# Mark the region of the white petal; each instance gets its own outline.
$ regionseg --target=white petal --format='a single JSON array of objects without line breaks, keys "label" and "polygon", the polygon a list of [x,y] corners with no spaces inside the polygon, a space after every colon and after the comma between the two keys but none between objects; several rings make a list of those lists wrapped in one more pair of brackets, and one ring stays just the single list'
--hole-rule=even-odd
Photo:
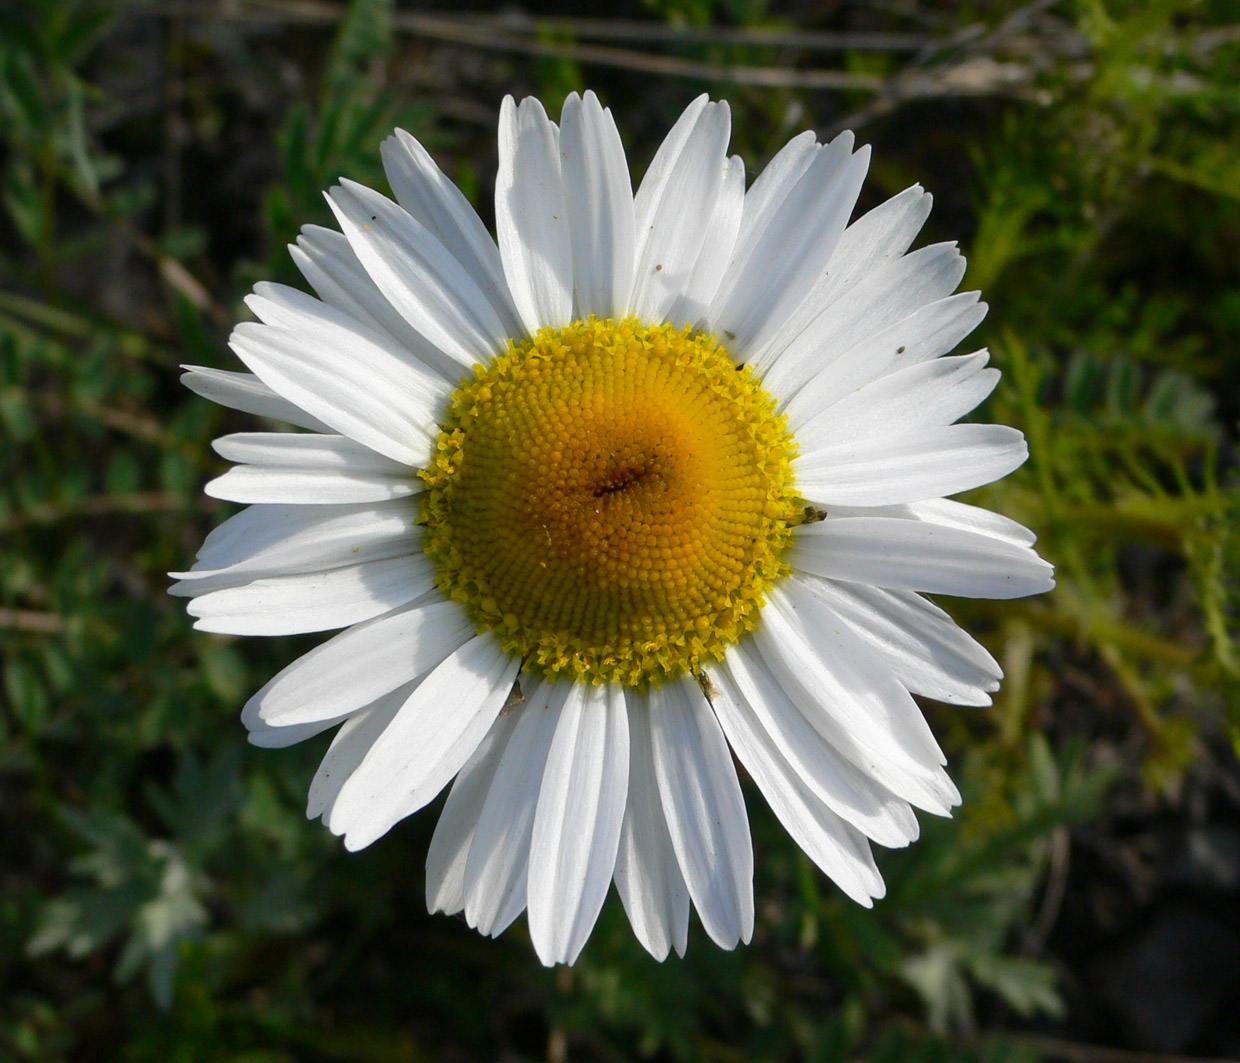
[{"label": "white petal", "polygon": [[[311,819],[323,816],[325,821],[345,784],[412,692],[412,685],[407,685],[389,693],[364,710],[351,715],[338,730],[309,787],[306,817]],[[287,733],[295,728],[269,728],[276,734]]]},{"label": "white petal", "polygon": [[1053,569],[1030,549],[979,533],[920,521],[881,517],[830,517],[825,520],[797,528],[789,563],[795,568],[824,577],[889,588],[970,597],[1009,599],[1048,591],[1054,586]]},{"label": "white petal", "polygon": [[863,280],[905,253],[930,212],[933,199],[918,186],[913,186],[863,215],[846,229],[836,244],[828,265],[804,300],[791,312],[765,345],[768,350],[762,357],[774,358],[808,327],[814,319]]},{"label": "white petal", "polygon": [[945,498],[938,498],[908,504],[907,508],[915,519],[924,520],[950,527],[962,528],[1004,540],[1019,546],[1032,546],[1037,538],[1035,534],[1015,521],[992,511]]},{"label": "white petal", "polygon": [[503,350],[510,329],[464,267],[431,231],[386,197],[355,182],[345,180],[331,189],[327,200],[359,260],[384,296],[418,333],[466,368]]},{"label": "white petal", "polygon": [[967,292],[934,302],[858,342],[823,368],[782,406],[789,416],[789,429],[795,433],[821,410],[885,375],[938,357],[950,351],[981,322],[988,306],[978,302],[978,292]]},{"label": "white petal", "polygon": [[[368,315],[360,317],[293,287],[270,282],[259,282],[243,302],[262,323],[291,331],[305,333],[317,339],[325,338],[339,347],[341,354],[346,355],[359,343],[382,350],[392,358],[407,365],[412,371],[411,380],[417,380],[417,394],[426,394],[432,402],[440,402],[449,394],[450,386],[441,374],[419,356],[419,350],[398,339],[387,329],[372,322]],[[373,283],[367,280],[368,289],[373,289]],[[424,349],[429,345],[422,343],[420,347]]]},{"label": "white petal", "polygon": [[999,379],[999,370],[984,368],[989,356],[985,350],[970,355],[936,359],[892,373],[842,398],[806,422],[795,435],[802,450],[811,451],[859,439],[951,424],[972,410],[992,392]]},{"label": "white petal", "polygon": [[497,756],[497,765],[485,802],[478,815],[465,872],[465,914],[468,922],[483,934],[496,935],[506,928],[526,906],[529,858],[534,819],[548,755],[561,709],[569,689],[567,683],[549,684],[540,681],[532,687],[525,702],[510,709],[511,736]]},{"label": "white petal", "polygon": [[396,474],[408,473],[408,467],[383,456],[355,441],[341,435],[327,434],[254,432],[231,434],[214,440],[212,447],[224,459],[240,463],[280,467],[293,467],[341,470],[375,471]]},{"label": "white petal", "polygon": [[213,497],[235,502],[285,502],[292,505],[320,502],[376,502],[407,497],[422,489],[422,483],[407,466],[377,453],[345,435],[307,434],[288,432],[250,432],[226,435],[211,445],[222,458],[247,463],[210,482],[204,490]]},{"label": "white petal", "polygon": [[628,797],[613,877],[637,939],[657,959],[663,961],[672,947],[683,957],[687,944],[690,898],[669,834],[655,776],[650,730],[651,705],[645,693],[630,689],[625,691],[629,723],[630,747]]},{"label": "white petal", "polygon": [[702,321],[725,273],[736,243],[745,201],[745,170],[743,160],[737,155],[728,160],[712,220],[708,226],[706,236],[691,274],[678,298],[666,315],[668,321],[695,325]]},{"label": "white petal", "polygon": [[433,368],[449,382],[453,382],[461,376],[462,364],[448,356],[413,328],[380,291],[355,254],[347,238],[337,231],[316,225],[303,226],[295,244],[289,246],[290,254],[301,273],[323,301],[342,310],[374,329],[387,334],[416,360]]},{"label": "white petal", "polygon": [[1028,449],[1022,434],[1013,428],[995,425],[958,424],[917,430],[895,436],[865,439],[800,455],[794,464],[797,488],[804,498],[826,505],[876,506],[923,500],[961,492],[1004,477],[1027,460]]},{"label": "white petal", "polygon": [[878,269],[904,255],[922,227],[931,210],[933,198],[918,185],[913,185],[869,211],[848,227],[837,245],[827,274],[804,309],[820,312]]},{"label": "white petal", "polygon": [[628,721],[621,688],[611,683],[601,686],[573,683],[567,694],[550,747],[533,827],[528,888],[530,936],[543,964],[574,963],[594,925],[613,875],[627,792],[629,751]]},{"label": "white petal", "polygon": [[504,274],[498,248],[476,212],[458,187],[443,173],[423,146],[406,131],[399,129],[383,143],[381,150],[386,174],[397,201],[410,215],[430,230],[465,269],[491,304],[496,314],[514,336],[519,334],[519,323]]},{"label": "white petal", "polygon": [[339,333],[324,325],[311,332],[245,322],[235,327],[229,342],[242,361],[269,384],[343,434],[396,461],[411,466],[424,465],[432,450],[444,382],[361,337]]},{"label": "white petal", "polygon": [[866,907],[872,907],[872,898],[882,896],[885,890],[865,836],[833,811],[811,791],[804,779],[766,738],[761,725],[741,699],[730,693],[726,683],[712,693],[711,704],[730,744],[779,819],[799,846],[852,899]]},{"label": "white petal", "polygon": [[400,501],[363,506],[253,505],[225,521],[209,534],[191,571],[170,573],[187,584],[183,589],[171,591],[189,596],[226,586],[239,586],[260,578],[317,571],[367,561],[404,556],[414,552],[421,540],[421,529],[415,524],[416,508],[407,502]]},{"label": "white petal", "polygon": [[576,302],[575,317],[622,318],[627,315],[633,283],[635,259],[635,232],[632,189],[624,149],[610,109],[604,110],[592,90],[585,93],[584,99],[573,93],[566,98],[562,112],[560,141],[564,195],[571,239],[574,287]]},{"label": "white petal", "polygon": [[520,662],[505,652],[490,634],[474,637],[422,680],[343,787],[327,821],[332,833],[343,834],[346,848],[355,850],[370,844],[400,820],[428,803],[465,764],[493,723],[507,699]]},{"label": "white petal", "polygon": [[422,484],[408,467],[383,456],[344,435],[281,433],[239,433],[216,440],[212,445],[224,459],[246,463],[209,483],[204,490],[209,496],[242,502],[299,503],[348,503],[375,502],[408,496],[420,490]]},{"label": "white petal", "polygon": [[518,315],[530,333],[549,326],[560,327],[571,322],[573,305],[573,255],[562,175],[558,131],[537,99],[528,96],[518,106],[510,95],[502,102],[499,125],[499,166],[496,181],[496,223],[500,255]]},{"label": "white petal", "polygon": [[965,271],[965,261],[954,244],[944,243],[923,248],[884,266],[824,310],[781,352],[771,345],[752,358],[754,367],[763,371],[764,386],[772,393],[787,399],[815,375],[863,340],[897,323],[919,309],[948,296],[955,290]]},{"label": "white petal", "polygon": [[514,730],[516,719],[510,714],[501,714],[456,777],[442,810],[427,854],[426,875],[428,911],[455,914],[465,908],[465,871],[478,821],[503,754]]},{"label": "white petal", "polygon": [[326,424],[279,395],[252,373],[226,371],[201,366],[185,365],[186,372],[181,378],[181,382],[194,393],[229,408],[317,431],[332,431]]},{"label": "white petal", "polygon": [[409,497],[422,489],[420,481],[410,476],[407,468],[404,475],[396,477],[387,474],[340,472],[330,470],[248,465],[237,467],[207,483],[203,492],[211,497],[234,502],[280,504],[342,504],[378,502]]},{"label": "white petal", "polygon": [[[326,346],[346,368],[354,358],[364,366],[391,375],[391,385],[401,389],[402,396],[427,428],[452,391],[447,379],[437,366],[444,363],[443,355],[423,340],[411,346],[408,336],[397,338],[389,330],[286,285],[260,282],[245,300],[247,306],[262,323],[293,333],[318,350]],[[366,277],[366,291],[373,291],[377,301],[383,301],[372,282]]]},{"label": "white petal", "polygon": [[955,705],[990,705],[990,693],[998,689],[1002,671],[991,655],[940,608],[913,592],[888,590],[794,574],[791,579],[822,599],[864,641],[877,652],[896,677],[909,691]]},{"label": "white petal", "polygon": [[781,688],[750,641],[746,640],[731,648],[724,662],[709,669],[709,675],[726,696],[722,702],[711,696],[712,705],[731,744],[747,767],[749,763],[740,743],[759,741],[762,748],[751,753],[786,766],[820,802],[879,843],[889,847],[903,846],[918,835],[918,824],[907,802],[898,798],[834,747]]},{"label": "white petal", "polygon": [[293,727],[283,728],[269,727],[262,724],[249,730],[248,739],[252,745],[262,748],[285,748],[315,736],[341,722],[344,715]]},{"label": "white petal", "polygon": [[464,609],[456,602],[438,601],[350,627],[288,665],[247,701],[241,717],[246,726],[259,722],[278,727],[335,718],[352,713],[436,667],[472,637],[474,629]]},{"label": "white petal", "polygon": [[195,629],[242,635],[282,635],[336,629],[376,617],[413,600],[434,586],[434,569],[426,555],[414,555],[339,567],[327,571],[259,579],[245,586],[220,589],[195,597],[186,610],[197,619]]},{"label": "white petal", "polygon": [[730,112],[725,102],[707,103],[703,96],[689,106],[662,143],[635,195],[634,208],[637,237],[636,273],[631,306],[632,313],[647,323],[662,323],[688,287],[716,212],[716,203],[730,165],[725,155],[730,132]]},{"label": "white petal", "polygon": [[759,351],[809,291],[827,265],[854,206],[868,167],[870,154],[868,146],[852,155],[853,136],[847,132],[816,152],[802,175],[748,228],[734,250],[733,262],[722,282],[707,316],[711,330],[736,342],[738,351]]},{"label": "white petal", "polygon": [[754,925],[752,844],[742,795],[725,737],[704,696],[690,678],[667,682],[649,693],[651,740],[656,779],[670,835],[682,873],[705,930],[716,943],[727,950],[750,940]]},{"label": "white petal", "polygon": [[786,197],[821,151],[816,135],[812,130],[806,130],[789,140],[771,159],[755,179],[744,199],[743,216],[739,242],[746,247],[750,244],[753,233],[766,225],[771,214]]},{"label": "white petal", "polygon": [[916,704],[881,661],[849,628],[817,599],[803,593],[792,583],[772,590],[753,641],[776,682],[819,731],[842,754],[898,797],[936,814],[946,814],[952,805],[959,803],[959,794],[941,767],[945,760]]}]

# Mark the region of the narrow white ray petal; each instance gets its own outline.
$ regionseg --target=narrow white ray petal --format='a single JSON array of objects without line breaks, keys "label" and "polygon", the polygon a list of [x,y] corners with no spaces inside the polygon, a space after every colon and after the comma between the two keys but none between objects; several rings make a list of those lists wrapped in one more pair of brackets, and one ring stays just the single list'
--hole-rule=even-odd
[{"label": "narrow white ray petal", "polygon": [[325,423],[303,410],[292,402],[278,395],[266,384],[252,373],[227,371],[202,366],[184,365],[186,372],[181,378],[182,384],[199,396],[229,408],[316,431],[332,431]]},{"label": "narrow white ray petal", "polygon": [[462,367],[459,361],[452,359],[418,332],[388,301],[365,270],[345,236],[335,230],[308,224],[302,228],[296,243],[289,245],[290,256],[320,299],[389,336],[419,362],[431,367],[447,380],[452,383],[461,375]]},{"label": "narrow white ray petal", "polygon": [[595,685],[573,683],[564,699],[549,748],[533,826],[528,884],[529,928],[535,949],[544,964],[574,963],[596,922],[613,875],[627,794],[629,751],[628,721],[621,688],[615,684]]},{"label": "narrow white ray petal", "polygon": [[933,498],[915,502],[877,506],[860,506],[832,505],[830,517],[886,517],[912,521],[920,521],[935,525],[977,533],[1017,547],[1032,547],[1038,539],[1032,531],[1015,521],[993,511],[946,498]]},{"label": "narrow white ray petal", "polygon": [[753,642],[776,682],[826,739],[847,758],[897,796],[934,814],[946,814],[960,797],[941,766],[945,760],[916,704],[878,657],[824,604],[789,584],[772,591]]},{"label": "narrow white ray petal", "polygon": [[212,447],[225,459],[245,463],[207,484],[204,490],[208,496],[249,503],[351,503],[374,502],[406,497],[421,490],[421,482],[409,467],[381,455],[354,440],[341,435],[286,433],[240,433],[216,439]]},{"label": "narrow white ray petal", "polygon": [[339,347],[340,354],[347,356],[358,343],[378,348],[397,361],[407,364],[411,372],[408,379],[418,381],[417,392],[440,402],[451,390],[443,375],[419,355],[429,346],[424,342],[415,348],[395,336],[387,328],[377,325],[369,315],[360,317],[293,287],[270,282],[258,282],[243,302],[262,323],[297,333],[304,333],[319,339],[326,339]]},{"label": "narrow white ray petal", "polygon": [[[713,219],[708,226],[706,236],[696,262],[682,292],[666,315],[667,320],[674,324],[696,325],[702,322],[727,268],[736,243],[745,201],[745,170],[743,160],[738,156],[732,156],[728,161],[716,205]],[[728,337],[717,337],[725,342]]]},{"label": "narrow white ray petal", "polygon": [[706,103],[701,98],[690,105],[664,141],[641,182],[634,201],[637,241],[636,269],[631,312],[647,323],[662,323],[689,284],[716,211],[716,204],[730,166],[725,154],[730,134],[730,110],[725,102]]},{"label": "narrow white ray petal", "polygon": [[465,872],[479,817],[517,722],[513,715],[501,713],[455,779],[441,813],[427,853],[426,868],[427,902],[428,911],[455,914],[465,908]]},{"label": "narrow white ray petal", "polygon": [[[412,530],[394,530],[407,522],[400,520],[384,521],[365,512],[346,521],[334,522],[329,518],[310,525],[306,534],[287,548],[276,547],[251,560],[219,568],[211,568],[198,564],[188,572],[170,573],[177,580],[167,591],[173,596],[194,598],[223,589],[243,587],[261,579],[323,572],[331,569],[393,559],[407,558],[419,552],[421,529],[408,522]],[[324,532],[321,538],[316,534],[320,529]]]},{"label": "narrow white ray petal", "polygon": [[985,316],[987,305],[978,301],[979,292],[966,292],[936,301],[915,311],[899,321],[865,338],[832,360],[815,375],[793,396],[781,404],[789,418],[789,429],[795,433],[821,410],[886,375],[938,357],[950,351],[974,329]]},{"label": "narrow white ray petal", "polygon": [[379,290],[416,331],[465,368],[503,349],[509,330],[469,273],[433,233],[391,200],[355,182],[344,180],[328,193],[328,202],[353,250]]},{"label": "narrow white ray petal", "polygon": [[276,635],[312,632],[340,628],[374,618],[417,598],[434,586],[434,569],[426,555],[414,555],[339,567],[326,571],[259,579],[245,586],[224,588],[193,598],[186,610],[197,619],[195,629],[242,635]]},{"label": "narrow white ray petal", "polygon": [[752,843],[742,794],[724,735],[703,694],[690,678],[669,681],[649,693],[651,742],[656,779],[667,824],[680,868],[704,928],[715,943],[728,950],[751,939],[754,924]]},{"label": "narrow white ray petal", "polygon": [[421,482],[409,467],[381,455],[354,440],[341,435],[288,433],[240,433],[219,438],[211,445],[223,458],[245,464],[209,483],[204,490],[209,496],[244,502],[296,503],[350,503],[375,502],[408,496],[421,490]]},{"label": "narrow white ray petal", "polygon": [[822,150],[813,131],[807,130],[790,139],[772,158],[755,179],[744,199],[742,223],[738,243],[748,247],[753,232],[766,224],[772,211],[777,208]]},{"label": "narrow white ray petal", "polygon": [[713,332],[735,340],[738,351],[759,351],[806,295],[823,272],[852,212],[868,167],[870,154],[868,146],[852,155],[852,133],[840,135],[815,155],[802,176],[747,234],[743,243],[738,241],[730,267],[706,316]]},{"label": "narrow white ray petal", "polygon": [[[663,191],[663,186],[677,159],[710,101],[707,94],[703,93],[694,99],[683,111],[664,138],[648,168],[646,176],[635,194],[635,215],[640,229],[644,217],[648,224],[651,208]],[[644,238],[639,239],[639,246]]]},{"label": "narrow white ray petal", "polygon": [[243,322],[234,329],[229,343],[242,361],[266,382],[339,432],[394,460],[410,466],[422,466],[431,454],[442,395],[428,386],[432,375],[357,336],[343,336],[324,326],[312,333]]},{"label": "narrow white ray petal", "polygon": [[651,706],[645,693],[629,688],[625,693],[629,724],[630,747],[628,797],[613,877],[637,939],[660,962],[673,947],[683,957],[687,944],[690,898],[667,827],[655,773],[651,740]]},{"label": "narrow white ray petal", "polygon": [[333,833],[344,835],[345,847],[353,851],[366,846],[434,798],[468,760],[497,717],[508,696],[520,662],[502,649],[494,636],[487,634],[475,637],[451,655],[421,681],[343,787],[327,821]]},{"label": "narrow white ray petal", "polygon": [[835,748],[779,686],[750,640],[745,640],[730,649],[725,661],[707,670],[711,679],[727,696],[726,702],[711,701],[732,747],[748,766],[734,733],[744,740],[761,740],[762,748],[798,775],[803,785],[831,810],[882,845],[900,848],[918,835],[918,824],[907,802],[894,795]]},{"label": "narrow white ray petal", "polygon": [[[769,650],[778,640],[784,648],[779,660],[794,666],[785,672],[803,688],[817,681],[829,712],[862,741],[876,748],[891,747],[910,757],[914,763],[939,767],[947,761],[917,705],[877,658],[821,600],[805,593],[799,584],[786,583],[769,592],[770,618],[764,611],[762,631],[769,630],[759,644],[768,667],[789,695],[796,699]],[[817,651],[800,656],[793,652],[798,643]],[[830,690],[838,693],[838,697],[825,697]]]},{"label": "narrow white ray petal", "polygon": [[334,717],[286,728],[273,727],[262,724],[248,730],[248,739],[251,745],[262,748],[286,748],[319,734],[341,722],[346,717],[342,714]]},{"label": "narrow white ray petal", "polygon": [[1000,377],[998,370],[985,368],[990,354],[984,350],[969,355],[936,359],[903,369],[883,377],[841,398],[801,425],[796,435],[798,445],[807,452],[865,438],[951,424],[972,410],[992,392]]},{"label": "narrow white ray petal", "polygon": [[810,593],[817,595],[880,656],[900,682],[911,692],[952,704],[978,706],[991,705],[990,693],[998,689],[1003,672],[991,655],[940,608],[915,593],[832,581],[796,573],[790,578]]},{"label": "narrow white ray petal", "polygon": [[272,466],[384,472],[392,474],[408,474],[408,467],[382,455],[347,437],[334,434],[277,432],[236,433],[218,438],[212,444],[213,449],[226,460],[248,464]]},{"label": "narrow white ray petal", "polygon": [[915,185],[870,211],[846,228],[836,245],[825,271],[819,275],[813,288],[763,344],[765,351],[754,351],[764,360],[773,360],[823,312],[862,281],[905,253],[922,226],[931,209],[932,197]]},{"label": "narrow white ray petal", "polygon": [[506,928],[526,906],[528,871],[533,824],[548,754],[569,684],[534,683],[524,703],[514,707],[506,714],[513,720],[510,739],[497,758],[498,762],[486,800],[479,813],[464,873],[466,920],[483,934],[496,935]]},{"label": "narrow white ray petal", "polygon": [[733,750],[763,794],[774,813],[800,847],[849,897],[865,907],[872,907],[872,898],[882,896],[885,890],[865,835],[833,811],[813,792],[804,779],[769,741],[749,707],[728,688],[726,682],[711,693],[711,705]]},{"label": "narrow white ray petal", "polygon": [[776,353],[775,346],[768,346],[753,358],[754,367],[763,371],[764,386],[775,395],[790,396],[831,363],[860,342],[909,316],[918,310],[953,293],[965,272],[965,261],[953,243],[930,245],[885,265],[819,314],[790,344]]},{"label": "narrow white ray petal", "polygon": [[[335,735],[310,784],[307,803],[307,818],[327,817],[335,803],[340,791],[375,742],[387,727],[413,690],[413,683],[399,688],[380,698],[368,707],[348,717]],[[273,733],[280,734],[293,729],[289,728],[269,728]]]},{"label": "narrow white ray petal", "polygon": [[423,146],[405,130],[399,129],[383,143],[381,150],[385,171],[397,202],[414,218],[430,230],[465,269],[491,304],[497,316],[515,337],[520,331],[519,322],[506,279],[496,243],[463,193],[440,169]]},{"label": "narrow white ray petal", "polygon": [[416,507],[406,501],[355,506],[317,505],[253,505],[225,521],[207,536],[191,571],[170,573],[175,578],[205,585],[225,578],[245,583],[263,577],[317,571],[359,561],[401,556],[417,550],[422,531],[415,523]]},{"label": "narrow white ray petal", "polygon": [[610,109],[603,109],[595,94],[588,90],[582,98],[573,93],[566,98],[562,112],[560,141],[564,194],[571,239],[576,318],[622,318],[628,314],[635,264],[635,230],[632,187],[623,146]]},{"label": "narrow white ray petal", "polygon": [[919,185],[913,185],[874,208],[848,226],[838,242],[827,274],[803,310],[820,312],[878,269],[904,255],[921,229],[932,208],[933,198]]},{"label": "narrow white ray petal", "polygon": [[420,481],[408,474],[397,477],[383,474],[243,465],[230,470],[204,485],[204,493],[211,497],[239,503],[302,504],[343,504],[377,502],[408,497],[422,490]]},{"label": "narrow white ray petal", "polygon": [[531,334],[543,327],[562,327],[572,320],[573,298],[573,254],[561,167],[559,131],[537,99],[529,96],[518,105],[510,95],[502,103],[499,124],[499,163],[495,190],[497,238],[505,275],[521,322]]},{"label": "narrow white ray petal", "polygon": [[891,438],[869,438],[800,455],[794,463],[797,488],[804,498],[825,505],[875,506],[917,501],[953,494],[986,484],[1007,475],[1027,459],[1028,449],[1023,435],[1015,429],[997,425],[959,424],[911,431]]},{"label": "narrow white ray petal", "polygon": [[307,723],[352,713],[433,669],[473,637],[473,627],[464,609],[456,602],[440,601],[418,606],[351,627],[290,663],[249,699],[242,712],[242,720],[247,726],[259,722],[278,727]]},{"label": "narrow white ray petal", "polygon": [[1037,538],[1033,532],[1011,519],[989,510],[945,498],[937,498],[911,503],[907,507],[915,518],[946,526],[969,530],[1007,541],[1020,546],[1032,546]]},{"label": "narrow white ray petal", "polygon": [[1049,591],[1054,585],[1053,568],[1030,549],[976,532],[920,521],[881,517],[830,517],[823,521],[798,527],[789,561],[794,568],[828,578],[895,589],[969,597],[1008,599]]}]

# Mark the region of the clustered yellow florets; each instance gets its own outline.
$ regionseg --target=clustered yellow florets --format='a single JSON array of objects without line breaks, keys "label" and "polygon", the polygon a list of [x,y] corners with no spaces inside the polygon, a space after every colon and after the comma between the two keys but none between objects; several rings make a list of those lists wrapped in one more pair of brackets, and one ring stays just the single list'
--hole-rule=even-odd
[{"label": "clustered yellow florets", "polygon": [[747,367],[738,368],[714,338],[690,330],[593,319],[541,330],[476,371],[454,392],[424,479],[421,514],[426,550],[437,564],[439,588],[465,606],[479,631],[490,630],[531,671],[544,676],[645,687],[721,658],[726,646],[754,628],[768,588],[788,571],[783,557],[800,514],[789,468],[795,449],[784,420]]}]

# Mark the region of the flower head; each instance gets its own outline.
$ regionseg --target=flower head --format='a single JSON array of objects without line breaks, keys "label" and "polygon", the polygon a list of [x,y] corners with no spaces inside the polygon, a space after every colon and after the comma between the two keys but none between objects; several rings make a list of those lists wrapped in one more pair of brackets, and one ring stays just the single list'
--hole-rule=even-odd
[{"label": "flower head", "polygon": [[747,190],[741,159],[727,156],[729,108],[698,98],[669,132],[635,194],[612,114],[590,93],[568,97],[558,128],[535,99],[505,101],[500,115],[496,242],[418,142],[401,131],[382,146],[395,201],[346,180],[328,193],[341,232],[308,226],[290,251],[316,296],[261,283],[247,302],[259,321],[237,326],[231,345],[250,373],[189,367],[187,386],[220,403],[306,430],[224,436],[215,449],[238,465],[208,485],[210,495],[250,505],[213,532],[175,587],[203,630],[254,635],[345,629],[283,670],[248,701],[242,716],[256,745],[285,746],[339,725],[310,790],[309,809],[355,849],[369,844],[452,784],[427,859],[428,904],[496,935],[527,908],[534,946],[545,963],[575,960],[614,880],[638,938],[657,958],[685,948],[691,901],[710,937],[729,948],[753,933],[752,850],[734,753],[799,845],[845,893],[867,906],[884,891],[869,845],[904,846],[919,833],[914,808],[945,815],[960,799],[912,693],[958,704],[987,704],[1002,674],[992,657],[921,593],[1008,598],[1047,590],[1053,581],[1024,527],[946,496],[1001,478],[1026,458],[1022,436],[1008,427],[956,423],[995,387],[986,352],[947,356],[985,314],[976,293],[952,295],[965,270],[954,244],[907,252],[931,205],[915,186],[848,224],[870,159],[846,133],[823,145],[809,132],[792,139]]}]

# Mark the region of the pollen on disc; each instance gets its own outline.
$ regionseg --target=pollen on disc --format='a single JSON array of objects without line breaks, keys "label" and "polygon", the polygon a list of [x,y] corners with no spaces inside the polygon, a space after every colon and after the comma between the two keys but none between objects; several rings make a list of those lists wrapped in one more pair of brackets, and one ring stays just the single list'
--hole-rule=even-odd
[{"label": "pollen on disc", "polygon": [[454,392],[425,481],[422,509],[425,548],[435,561],[441,590],[465,605],[479,631],[492,630],[529,670],[549,676],[642,686],[694,669],[754,627],[766,589],[787,570],[782,559],[799,514],[789,468],[795,447],[782,418],[747,368],[738,368],[713,338],[686,329],[590,319],[559,329],[544,329],[477,370]]}]

